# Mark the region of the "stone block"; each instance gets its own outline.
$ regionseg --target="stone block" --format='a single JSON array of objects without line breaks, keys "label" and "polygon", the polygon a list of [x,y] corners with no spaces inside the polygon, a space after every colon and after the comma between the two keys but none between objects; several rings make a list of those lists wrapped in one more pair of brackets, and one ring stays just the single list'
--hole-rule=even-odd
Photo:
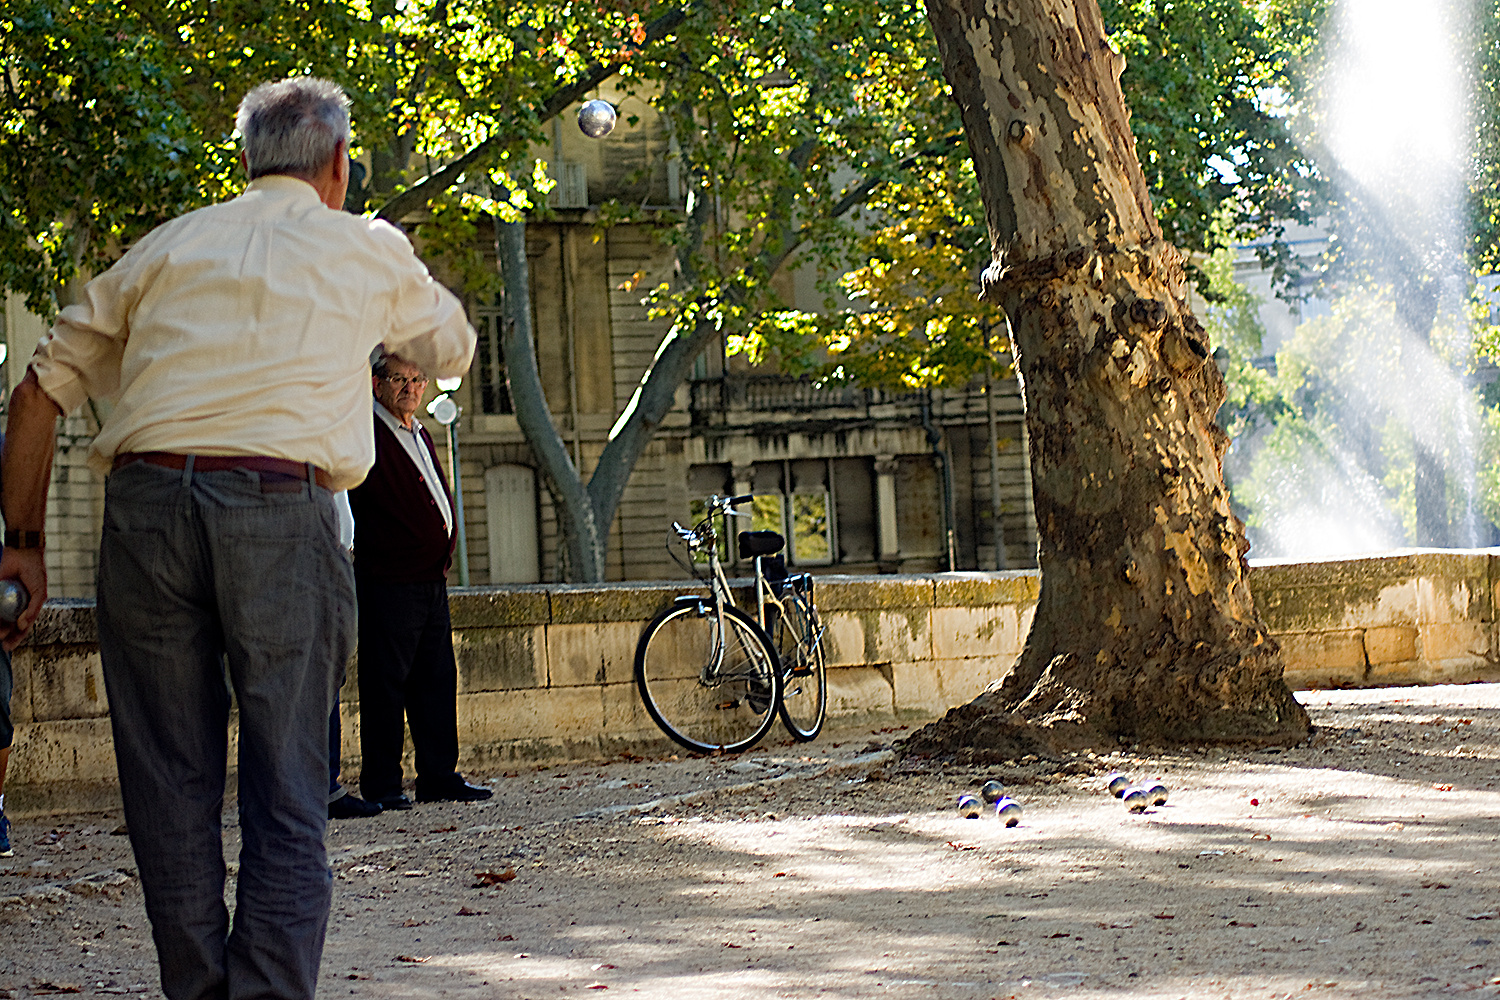
[{"label": "stone block", "polygon": [[1418,628],[1406,626],[1381,626],[1364,629],[1364,647],[1367,660],[1373,672],[1377,665],[1402,663],[1416,660]]},{"label": "stone block", "polygon": [[629,683],[633,681],[634,655],[643,626],[633,621],[596,623],[554,624],[546,628],[548,665],[546,684],[551,687]]},{"label": "stone block", "polygon": [[677,583],[634,583],[626,585],[555,585],[547,587],[551,603],[551,623],[558,624],[633,621],[644,625],[678,593],[707,592],[707,588],[692,581]]},{"label": "stone block", "polygon": [[1014,605],[999,604],[982,606],[937,606],[932,613],[932,654],[939,659],[1003,656],[1018,650],[1017,611]]},{"label": "stone block", "polygon": [[48,598],[24,646],[35,648],[56,644],[96,644],[98,640],[95,612],[95,602],[91,599],[67,598]]},{"label": "stone block", "polygon": [[548,588],[541,586],[515,586],[511,587],[451,588],[449,594],[450,615],[455,630],[476,627],[499,627],[546,624],[550,619],[550,606]]},{"label": "stone block", "polygon": [[1034,604],[1039,597],[1040,577],[1035,570],[1022,570],[975,573],[944,573],[934,577],[936,606],[986,607],[990,606]]},{"label": "stone block", "polygon": [[871,666],[829,668],[827,675],[829,719],[872,716],[891,717],[895,715],[894,691],[890,669]]},{"label": "stone block", "polygon": [[823,637],[826,661],[829,667],[858,665],[870,662],[865,656],[865,629],[860,612],[836,611],[823,614],[822,620],[825,626]]},{"label": "stone block", "polygon": [[453,634],[455,655],[459,668],[459,691],[464,692],[478,692],[537,688],[544,685],[546,674],[546,631],[544,625],[501,628],[467,628],[455,630]]},{"label": "stone block", "polygon": [[1453,666],[1472,662],[1477,669],[1486,664],[1489,647],[1490,625],[1475,621],[1453,622],[1439,622],[1423,622],[1418,631],[1418,656],[1429,664],[1437,665],[1441,663]]},{"label": "stone block", "polygon": [[980,694],[992,683],[1003,679],[1014,668],[1015,658],[996,656],[940,659],[934,661],[942,698],[946,702],[945,709],[956,707],[967,703]]},{"label": "stone block", "polygon": [[1368,686],[1429,684],[1440,679],[1425,661],[1413,659],[1409,660],[1378,663],[1372,662],[1363,683]]},{"label": "stone block", "polygon": [[25,658],[31,720],[40,723],[60,720],[102,718],[108,716],[108,707],[99,655],[95,646],[68,644],[29,649]]},{"label": "stone block", "polygon": [[933,718],[939,716],[950,707],[935,664],[930,660],[916,662],[896,662],[891,665],[894,694],[894,706],[898,718]]},{"label": "stone block", "polygon": [[930,608],[920,608],[878,611],[864,618],[866,662],[918,661],[930,658],[932,654],[932,640]]},{"label": "stone block", "polygon": [[894,576],[819,576],[815,597],[820,610],[868,610],[930,608],[934,603],[935,586],[932,577]]},{"label": "stone block", "polygon": [[460,732],[463,742],[469,744],[506,743],[510,741],[596,739],[604,727],[604,714],[598,687],[583,688],[553,688],[475,693],[460,696],[458,700]]},{"label": "stone block", "polygon": [[634,683],[624,684],[608,684],[599,689],[604,719],[604,727],[600,732],[601,737],[606,736],[612,742],[634,743],[654,741],[665,737],[663,733],[647,713]]},{"label": "stone block", "polygon": [[1341,686],[1353,686],[1363,683],[1367,672],[1362,632],[1358,630],[1324,633],[1297,633],[1275,636],[1282,648],[1287,683],[1294,688]]},{"label": "stone block", "polygon": [[118,776],[109,721],[106,717],[38,722],[18,725],[7,777],[7,785],[40,785],[55,782],[115,782]]}]

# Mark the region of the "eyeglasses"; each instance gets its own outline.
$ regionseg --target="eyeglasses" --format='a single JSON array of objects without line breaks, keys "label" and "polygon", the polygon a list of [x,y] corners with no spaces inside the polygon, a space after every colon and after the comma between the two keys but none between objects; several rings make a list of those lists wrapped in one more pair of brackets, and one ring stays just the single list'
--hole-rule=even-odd
[{"label": "eyeglasses", "polygon": [[409,376],[394,375],[380,376],[399,391],[409,384],[419,389],[425,387],[430,381],[428,377],[424,375]]}]

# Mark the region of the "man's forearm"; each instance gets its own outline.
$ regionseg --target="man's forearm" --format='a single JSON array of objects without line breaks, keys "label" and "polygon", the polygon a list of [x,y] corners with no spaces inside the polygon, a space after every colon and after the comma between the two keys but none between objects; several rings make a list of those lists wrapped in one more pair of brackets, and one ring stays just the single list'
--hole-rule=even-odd
[{"label": "man's forearm", "polygon": [[62,415],[59,407],[40,387],[33,372],[29,370],[12,394],[0,470],[0,509],[8,530],[42,531],[44,527],[47,498],[55,445],[56,419]]}]

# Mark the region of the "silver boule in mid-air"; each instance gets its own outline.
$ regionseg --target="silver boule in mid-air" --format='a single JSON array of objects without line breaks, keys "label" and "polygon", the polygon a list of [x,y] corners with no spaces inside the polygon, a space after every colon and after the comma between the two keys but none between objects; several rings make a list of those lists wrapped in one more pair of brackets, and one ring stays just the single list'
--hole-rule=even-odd
[{"label": "silver boule in mid-air", "polygon": [[593,99],[582,105],[578,113],[578,124],[581,131],[588,137],[597,139],[606,136],[616,127],[617,115],[615,108],[608,101]]}]

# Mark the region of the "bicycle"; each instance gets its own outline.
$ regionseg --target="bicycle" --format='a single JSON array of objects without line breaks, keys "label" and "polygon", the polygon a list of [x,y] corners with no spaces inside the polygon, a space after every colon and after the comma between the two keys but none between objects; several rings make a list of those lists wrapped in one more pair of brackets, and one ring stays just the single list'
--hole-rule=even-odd
[{"label": "bicycle", "polygon": [[680,595],[649,623],[638,642],[634,665],[638,689],[649,716],[676,743],[696,752],[741,752],[765,737],[778,715],[795,740],[810,741],[821,732],[827,709],[826,658],[822,643],[823,629],[813,600],[810,574],[787,575],[780,552],[786,543],[779,533],[766,531],[740,532],[738,538],[741,558],[753,559],[755,615],[737,607],[720,557],[717,518],[746,515],[732,509],[752,499],[750,495],[731,497],[714,495],[707,500],[705,517],[691,529],[674,522],[668,551],[682,564],[670,543],[677,540],[689,550],[688,570],[700,580],[699,559],[707,562],[709,594]]}]

